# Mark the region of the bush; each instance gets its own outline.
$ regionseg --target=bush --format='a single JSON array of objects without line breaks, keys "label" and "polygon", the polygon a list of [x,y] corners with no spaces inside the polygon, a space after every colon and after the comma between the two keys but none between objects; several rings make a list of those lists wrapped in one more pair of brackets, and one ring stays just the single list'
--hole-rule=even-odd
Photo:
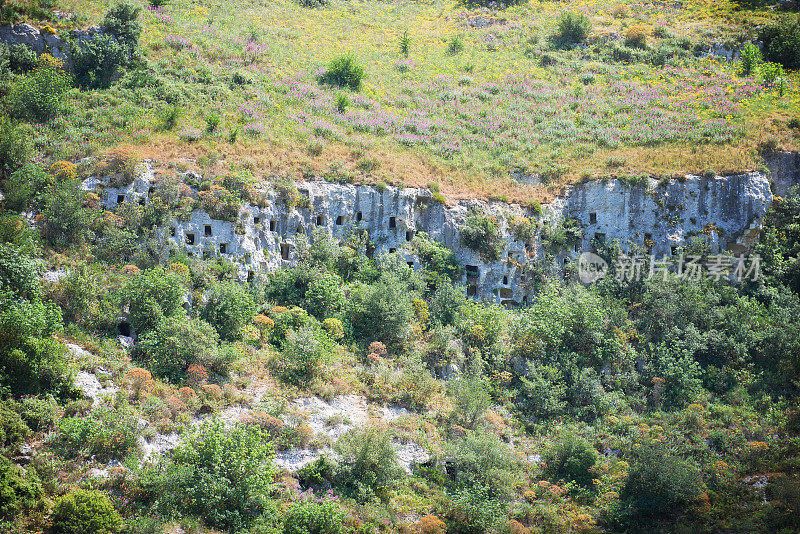
[{"label": "bush", "polygon": [[756,45],[748,41],[741,50],[741,74],[744,76],[749,76],[753,74],[757,65],[762,61],[762,54],[760,48]]},{"label": "bush", "polygon": [[276,372],[281,379],[289,383],[297,385],[307,385],[310,381],[319,376],[326,363],[332,359],[333,344],[326,334],[314,326],[305,326],[296,331],[290,331],[280,358],[275,361]]},{"label": "bush", "polygon": [[202,426],[182,445],[173,453],[174,463],[185,470],[185,477],[180,480],[173,496],[180,507],[203,518],[206,523],[212,527],[235,531],[249,527],[259,518],[273,516],[275,512],[273,504],[269,497],[272,487],[273,466],[273,452],[269,436],[255,425],[239,426],[227,430],[221,422],[212,422]]},{"label": "bush", "polygon": [[29,127],[21,125],[15,125],[8,116],[4,114],[0,114],[0,180],[6,179],[21,167],[28,160],[32,147]]},{"label": "bush", "polygon": [[84,234],[88,229],[93,212],[83,207],[85,192],[81,189],[79,180],[69,180],[57,183],[50,187],[43,196],[40,209],[43,220],[41,228],[43,237],[55,248],[64,248],[83,241]]},{"label": "bush", "polygon": [[137,449],[137,441],[140,434],[136,417],[125,406],[120,409],[101,408],[86,416],[63,417],[58,423],[56,433],[51,436],[50,443],[66,458],[82,458],[96,457],[101,460],[107,460],[111,459],[122,460]]},{"label": "bush", "polygon": [[470,431],[453,446],[455,480],[458,486],[484,488],[497,496],[511,496],[519,479],[518,465],[507,444],[503,443],[494,432]]},{"label": "bush", "polygon": [[496,219],[474,210],[467,218],[464,225],[461,228],[461,240],[464,245],[480,254],[481,258],[485,261],[495,261],[499,260],[502,252],[502,241]]},{"label": "bush", "polygon": [[18,247],[10,244],[0,243],[0,289],[9,293],[11,297],[33,300],[41,294],[40,277],[43,268],[42,262],[27,255]]},{"label": "bush", "polygon": [[112,82],[118,78],[122,69],[128,62],[127,50],[124,45],[110,35],[102,34],[96,36],[92,39],[80,41],[72,44],[71,49],[75,81],[80,87],[89,88],[108,88]]},{"label": "bush", "polygon": [[16,406],[13,402],[0,402],[0,448],[14,449],[26,439],[30,432],[30,430],[18,412],[15,410]]},{"label": "bush", "polygon": [[339,315],[345,306],[346,302],[343,288],[344,284],[341,278],[334,273],[323,271],[314,274],[309,283],[306,292],[304,301],[304,308],[310,313],[321,320]]},{"label": "bush", "polygon": [[128,56],[132,55],[138,45],[138,41],[142,31],[141,24],[138,19],[141,8],[129,3],[123,2],[118,4],[108,11],[102,23],[103,28],[121,44],[126,50]]},{"label": "bush", "polygon": [[354,91],[358,91],[366,75],[364,69],[352,55],[344,55],[336,58],[331,61],[325,73],[321,76],[320,81],[323,83],[340,87],[347,87]]},{"label": "bush", "polygon": [[456,259],[453,251],[432,239],[425,232],[421,232],[412,239],[412,245],[423,267],[422,275],[429,290],[433,291],[445,282],[457,282],[461,276],[463,269]]},{"label": "bush", "polygon": [[398,465],[397,455],[388,432],[376,427],[366,427],[353,429],[340,437],[334,448],[341,458],[340,471],[337,477],[339,483],[345,491],[361,502],[367,502],[375,496],[386,497],[385,493],[388,489],[391,483],[403,475],[403,469]]},{"label": "bush", "polygon": [[20,74],[27,73],[35,67],[37,60],[36,53],[29,47],[23,44],[18,44],[8,45],[4,43],[0,43],[0,73],[10,72]]},{"label": "bush", "polygon": [[408,337],[414,315],[410,295],[405,283],[392,275],[385,275],[374,285],[361,284],[353,287],[350,296],[348,318],[355,338],[366,343],[378,340],[391,347],[399,347]]},{"label": "bush", "polygon": [[484,534],[494,532],[503,532],[499,528],[506,520],[506,510],[502,503],[490,490],[477,486],[460,488],[448,496],[449,501],[445,519],[448,534]]},{"label": "bush", "polygon": [[72,394],[72,375],[68,365],[68,352],[64,344],[49,336],[61,328],[61,316],[59,308],[52,303],[32,302],[20,300],[0,310],[0,393],[17,397],[47,393],[60,397],[66,397]]},{"label": "bush", "polygon": [[459,54],[464,51],[465,47],[463,37],[460,35],[454,35],[448,43],[448,53],[451,55],[455,55]]},{"label": "bush", "polygon": [[39,480],[34,469],[28,469],[24,471],[5,457],[0,455],[0,527],[8,526],[7,522],[11,521],[18,517],[26,510],[33,508],[39,503],[42,496],[42,491]]},{"label": "bush", "polygon": [[352,530],[345,526],[347,518],[347,513],[338,503],[331,501],[324,501],[320,502],[306,498],[295,503],[289,510],[284,521],[282,534],[343,534]]},{"label": "bush", "polygon": [[9,107],[12,115],[17,119],[32,122],[45,123],[51,120],[61,110],[64,94],[70,86],[70,77],[59,68],[42,62],[39,66],[29,74],[22,77],[12,85],[8,97]]},{"label": "bush", "polygon": [[55,503],[52,514],[53,526],[57,532],[67,534],[113,534],[119,532],[121,528],[121,518],[108,497],[100,491],[83,490],[79,489],[61,497]]},{"label": "bush", "polygon": [[556,481],[560,480],[571,481],[585,487],[591,486],[593,476],[590,471],[597,461],[597,452],[587,441],[577,435],[568,435],[561,441],[550,448],[545,455],[546,470],[549,476]]},{"label": "bush", "polygon": [[763,42],[764,58],[769,61],[781,64],[785,68],[791,70],[800,69],[800,15],[796,16],[787,16],[777,23],[764,26],[759,32],[758,39]]},{"label": "bush", "polygon": [[591,30],[592,26],[591,21],[585,16],[579,13],[573,12],[566,12],[561,14],[558,23],[556,32],[551,38],[554,44],[561,47],[567,47],[581,43],[585,40]]},{"label": "bush", "polygon": [[647,47],[647,41],[648,31],[646,26],[642,25],[636,25],[629,27],[625,34],[625,44],[630,47],[643,49]]},{"label": "bush", "polygon": [[135,350],[155,374],[175,380],[181,380],[189,366],[196,363],[225,372],[225,362],[219,361],[218,336],[213,326],[204,321],[183,316],[165,317],[155,328],[142,334]]},{"label": "bush", "polygon": [[201,317],[215,328],[221,339],[228,341],[235,341],[241,338],[241,331],[246,325],[250,324],[255,314],[256,308],[252,295],[240,284],[233,282],[220,282],[213,285],[208,295],[208,299],[201,312]]},{"label": "bush", "polygon": [[666,451],[654,447],[650,447],[643,450],[631,464],[630,474],[620,496],[631,514],[644,518],[653,517],[676,511],[680,505],[685,505],[701,493],[701,481],[699,471],[693,464],[675,457]]},{"label": "bush", "polygon": [[166,317],[170,317],[180,310],[184,291],[182,279],[176,274],[159,267],[133,276],[123,288],[123,304],[129,308],[130,323],[137,332],[141,334],[153,329]]}]

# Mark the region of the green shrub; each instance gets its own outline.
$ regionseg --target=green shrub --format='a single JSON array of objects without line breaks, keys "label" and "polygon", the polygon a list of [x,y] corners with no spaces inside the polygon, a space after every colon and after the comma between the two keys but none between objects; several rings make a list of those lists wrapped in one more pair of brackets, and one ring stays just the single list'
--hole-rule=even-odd
[{"label": "green shrub", "polygon": [[408,34],[408,30],[405,30],[400,40],[399,46],[400,54],[404,56],[404,57],[408,57],[410,52],[411,42],[412,42],[410,37]]},{"label": "green shrub", "polygon": [[108,88],[120,75],[121,71],[128,62],[127,48],[110,35],[102,34],[91,39],[80,41],[72,44],[71,49],[75,81],[81,88]]},{"label": "green shrub", "polygon": [[13,450],[26,439],[30,432],[30,430],[16,409],[15,403],[6,401],[7,402],[0,402],[0,448],[4,448]]},{"label": "green shrub", "polygon": [[142,8],[126,2],[123,2],[116,5],[108,11],[102,22],[104,29],[112,36],[126,49],[126,53],[131,56],[138,45],[138,41],[142,31],[141,23],[139,21],[139,15]]},{"label": "green shrub", "polygon": [[307,464],[298,471],[298,479],[302,487],[312,489],[315,491],[319,491],[331,486],[330,485],[333,481],[339,465],[322,456],[316,460]]},{"label": "green shrub", "polygon": [[783,77],[785,74],[783,68],[780,64],[769,62],[765,62],[760,65],[759,71],[762,81],[765,85],[771,85],[775,83],[777,79]]},{"label": "green shrub", "polygon": [[303,7],[310,8],[321,8],[329,5],[329,0],[298,0],[299,4]]},{"label": "green shrub", "polygon": [[274,361],[274,366],[279,377],[286,382],[297,385],[306,385],[312,380],[320,375],[326,364],[332,360],[333,354],[333,343],[324,332],[313,326],[305,326],[296,331],[290,331],[280,358]]},{"label": "green shrub", "polygon": [[503,532],[504,524],[507,520],[505,506],[489,489],[477,486],[459,488],[448,496],[449,500],[444,518],[447,526],[447,534],[483,534],[495,532]]},{"label": "green shrub", "polygon": [[520,478],[519,467],[508,446],[500,440],[495,433],[487,431],[469,431],[465,436],[457,441],[452,448],[452,455],[454,459],[455,481],[460,487],[479,488],[485,488],[498,497],[512,495]]},{"label": "green shrub", "polygon": [[388,432],[376,427],[366,427],[353,429],[341,436],[334,446],[335,451],[340,455],[340,470],[337,476],[338,482],[345,492],[351,495],[360,502],[367,502],[376,496],[385,498],[391,483],[403,475],[403,469],[398,465],[397,455]]},{"label": "green shrub", "polygon": [[220,282],[212,285],[205,304],[201,311],[201,318],[211,324],[216,330],[222,340],[235,341],[241,338],[241,332],[244,327],[250,324],[257,308],[252,296],[242,285],[235,282]]},{"label": "green shrub", "polygon": [[460,35],[455,35],[449,40],[447,50],[450,55],[455,55],[459,54],[464,51],[465,47],[463,37]]},{"label": "green shrub", "polygon": [[57,305],[49,302],[19,300],[7,306],[0,306],[0,393],[17,397],[47,393],[60,397],[72,396],[72,373],[68,365],[68,352],[64,344],[49,336],[61,328],[61,314]]},{"label": "green shrub", "polygon": [[49,176],[40,165],[30,162],[25,164],[12,173],[8,182],[8,186],[5,190],[6,200],[6,204],[11,210],[24,211],[28,209],[34,204],[38,204],[45,194],[47,181]]},{"label": "green shrub", "polygon": [[585,15],[575,12],[565,12],[560,15],[555,34],[551,38],[554,44],[561,47],[567,47],[581,43],[585,40],[591,30],[592,26],[591,22]]},{"label": "green shrub", "polygon": [[61,409],[55,399],[51,396],[26,396],[19,401],[16,409],[19,413],[27,426],[34,432],[39,432],[54,425]]},{"label": "green shrub", "polygon": [[70,84],[69,76],[60,69],[50,66],[40,66],[28,74],[21,77],[13,84],[7,97],[11,114],[19,120],[41,123],[46,123],[56,116],[62,107],[64,95]]},{"label": "green shrub", "polygon": [[362,82],[366,75],[364,69],[352,55],[344,55],[336,58],[331,61],[325,73],[321,76],[320,81],[323,83],[340,87],[346,87],[356,91],[360,89]]},{"label": "green shrub", "polygon": [[421,274],[426,283],[427,289],[433,291],[444,283],[449,282],[454,283],[460,279],[463,269],[456,259],[453,251],[429,237],[427,233],[421,232],[413,237],[412,246],[422,265]]},{"label": "green shrub", "polygon": [[346,305],[346,300],[343,288],[344,284],[341,278],[334,273],[326,272],[315,273],[308,285],[304,300],[304,308],[310,313],[320,320],[339,315]]},{"label": "green shrub", "polygon": [[631,465],[630,473],[620,496],[623,502],[634,516],[645,518],[658,516],[668,513],[673,513],[699,495],[701,490],[701,479],[697,466],[676,457],[664,450],[653,447],[648,447],[641,451]]},{"label": "green shrub", "polygon": [[750,42],[745,44],[741,51],[741,74],[744,76],[749,76],[753,74],[757,65],[762,61],[762,54],[760,48],[756,45]]},{"label": "green shrub", "polygon": [[23,44],[19,44],[8,45],[5,43],[0,43],[0,72],[9,71],[13,73],[23,74],[31,70],[35,67],[37,60],[36,53],[29,47]]},{"label": "green shrub", "polygon": [[502,253],[502,241],[499,230],[499,226],[495,218],[486,215],[477,211],[473,211],[467,218],[464,225],[460,228],[462,244],[479,253],[481,257],[485,261],[495,261],[499,260]]},{"label": "green shrub", "polygon": [[183,282],[177,274],[159,267],[133,276],[127,283],[123,290],[123,304],[129,308],[130,323],[139,335],[156,327],[164,317],[169,317],[175,314],[180,310],[184,291]]},{"label": "green shrub", "polygon": [[237,531],[251,526],[256,520],[265,516],[273,517],[275,513],[274,505],[270,499],[273,471],[273,452],[269,436],[255,425],[239,426],[227,430],[221,421],[202,425],[185,443],[175,450],[173,456],[175,465],[186,469],[185,476],[174,490],[179,493],[174,495],[180,507],[199,516],[210,526],[233,531]]},{"label": "green shrub", "polygon": [[451,416],[453,423],[469,429],[475,429],[484,413],[491,407],[492,402],[487,382],[481,373],[470,373],[448,382],[448,391],[453,398],[454,406]]},{"label": "green shrub", "polygon": [[0,454],[0,528],[10,527],[9,523],[26,511],[33,508],[41,501],[42,493],[40,482],[34,469],[29,469],[25,471]]},{"label": "green shrub", "polygon": [[575,435],[569,435],[551,447],[545,454],[545,461],[548,475],[555,480],[572,481],[584,487],[590,487],[593,476],[591,470],[597,461],[597,452],[585,439]]},{"label": "green shrub", "polygon": [[331,501],[324,501],[320,502],[309,499],[302,499],[294,504],[287,513],[282,530],[282,534],[344,534],[351,530],[346,526],[347,513],[338,503]]},{"label": "green shrub", "polygon": [[52,247],[62,249],[74,244],[83,242],[92,217],[96,212],[82,206],[85,193],[81,188],[79,180],[66,180],[52,185],[43,196],[40,208],[44,219],[41,229],[43,236]]},{"label": "green shrub", "polygon": [[767,25],[761,28],[758,35],[759,40],[763,42],[764,58],[769,61],[781,64],[785,68],[791,70],[800,70],[800,15],[791,15],[783,18],[780,22]]},{"label": "green shrub", "polygon": [[352,287],[349,301],[348,316],[354,337],[358,340],[367,343],[378,340],[391,347],[400,347],[408,338],[414,316],[410,295],[406,283],[394,275],[386,274],[376,284],[360,284]]},{"label": "green shrub", "polygon": [[186,369],[192,364],[196,363],[225,372],[225,367],[219,360],[218,335],[213,326],[204,321],[179,315],[165,318],[159,322],[155,329],[148,330],[141,336],[136,348],[136,353],[156,375],[180,381],[184,376]]},{"label": "green shrub", "polygon": [[68,459],[96,457],[101,460],[107,460],[111,459],[122,460],[137,449],[137,441],[140,434],[136,418],[129,408],[123,406],[113,409],[105,407],[94,411],[88,415],[65,417],[58,422],[57,429],[50,439],[52,446]]},{"label": "green shrub", "polygon": [[10,296],[31,301],[40,295],[41,291],[40,276],[43,270],[42,261],[33,258],[18,247],[7,243],[0,243],[0,289],[10,293]]},{"label": "green shrub", "polygon": [[6,179],[22,166],[28,160],[32,147],[29,127],[25,125],[17,125],[13,123],[9,117],[4,114],[0,114],[0,180]]},{"label": "green shrub", "polygon": [[84,490],[78,489],[57,499],[52,512],[52,519],[53,525],[57,532],[65,534],[113,534],[119,532],[121,528],[121,520],[120,516],[107,496],[100,491]]}]

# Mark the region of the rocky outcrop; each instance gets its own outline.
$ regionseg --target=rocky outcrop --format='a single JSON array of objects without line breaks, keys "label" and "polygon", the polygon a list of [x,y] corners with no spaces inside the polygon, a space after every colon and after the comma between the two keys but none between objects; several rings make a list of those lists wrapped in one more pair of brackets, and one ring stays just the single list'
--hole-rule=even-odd
[{"label": "rocky outcrop", "polygon": [[[188,220],[173,220],[163,231],[168,246],[199,257],[221,255],[239,264],[241,278],[255,277],[295,262],[300,248],[314,232],[323,232],[339,241],[354,232],[366,233],[375,246],[375,254],[397,252],[414,268],[420,263],[409,245],[417,233],[424,232],[453,251],[464,270],[462,281],[472,297],[508,304],[523,304],[533,295],[530,272],[534,263],[546,259],[551,266],[561,267],[592,248],[593,239],[618,240],[623,249],[646,247],[659,257],[676,253],[677,248],[694,235],[706,234],[713,250],[728,249],[738,253],[749,250],[772,199],[769,180],[763,173],[745,173],[728,176],[691,176],[663,183],[652,180],[630,184],[616,180],[583,182],[570,187],[538,214],[521,205],[465,199],[452,206],[441,204],[426,189],[348,185],[316,180],[296,184],[300,194],[307,199],[307,208],[288,208],[278,193],[265,187],[263,206],[244,205],[234,222],[215,220],[202,210],[193,211]],[[490,262],[462,243],[461,230],[468,215],[475,209],[496,219],[501,237],[501,259]],[[122,188],[105,187],[102,201],[109,210],[121,202],[147,203],[157,178],[148,166],[133,183]],[[555,226],[568,217],[578,221],[584,236],[573,248],[553,252],[541,230],[544,225]],[[535,233],[532,239],[523,242],[511,231],[510,220],[524,216],[533,222]],[[84,181],[85,189],[101,188],[110,181],[105,178]]]},{"label": "rocky outcrop", "polygon": [[[40,30],[29,24],[23,23],[0,26],[0,43],[11,45],[21,44],[28,47],[38,54],[48,53],[54,57],[62,60],[66,69],[71,71],[72,65],[68,42],[54,30],[49,25]],[[78,42],[92,40],[103,32],[103,28],[99,26],[92,26],[85,30],[74,30],[69,32],[69,39],[74,42]]]},{"label": "rocky outcrop", "polygon": [[45,29],[43,32],[29,24],[17,24],[0,26],[0,41],[9,45],[21,44],[30,48],[38,54],[48,53],[57,58],[62,59],[67,66],[70,61],[67,43],[54,31]]},{"label": "rocky outcrop", "polygon": [[770,172],[770,177],[773,184],[773,191],[775,195],[783,197],[787,195],[792,187],[800,185],[800,152],[780,151],[765,158],[766,165]]}]

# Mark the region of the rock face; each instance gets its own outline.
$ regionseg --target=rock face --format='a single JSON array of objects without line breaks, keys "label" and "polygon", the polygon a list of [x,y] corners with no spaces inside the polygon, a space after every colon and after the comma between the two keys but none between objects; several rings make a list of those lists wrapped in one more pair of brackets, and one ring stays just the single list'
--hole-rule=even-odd
[{"label": "rock face", "polygon": [[0,41],[10,45],[21,44],[29,47],[38,54],[48,53],[57,58],[62,59],[68,68],[70,63],[70,58],[68,54],[68,46],[65,41],[53,32],[45,31],[41,31],[28,24],[0,25]]},{"label": "rock face", "polygon": [[776,196],[786,196],[792,187],[800,185],[800,152],[796,152],[780,151],[766,158],[766,165],[770,171],[770,176],[773,181],[773,189]]},{"label": "rock face", "polygon": [[747,173],[738,175],[708,177],[688,176],[683,180],[660,184],[652,180],[646,184],[631,186],[613,180],[606,183],[595,181],[577,185],[570,190],[562,202],[557,201],[554,205],[564,204],[560,215],[575,217],[584,229],[584,239],[580,250],[587,250],[586,243],[596,237],[607,240],[618,239],[624,250],[632,245],[649,246],[652,253],[659,257],[672,254],[677,247],[693,236],[705,232],[716,250],[729,249],[735,252],[744,252],[750,244],[746,241],[751,230],[757,230],[772,200],[769,181],[760,173]]},{"label": "rock face", "polygon": [[[11,45],[20,44],[28,47],[38,54],[49,53],[54,57],[62,60],[67,71],[72,69],[72,61],[69,52],[69,46],[65,40],[49,27],[40,30],[29,24],[22,24],[0,25],[0,43]],[[74,30],[70,32],[70,38],[75,42],[79,42],[92,40],[103,32],[103,28],[99,26],[92,26],[85,30]]]},{"label": "rock face", "polygon": [[[436,201],[428,189],[358,186],[315,180],[296,184],[300,194],[308,200],[308,207],[289,209],[275,191],[265,191],[265,207],[244,205],[234,223],[213,219],[203,210],[195,210],[187,221],[173,220],[163,232],[169,248],[184,249],[189,255],[211,257],[219,254],[238,264],[240,278],[246,279],[296,263],[299,247],[317,230],[342,240],[354,232],[364,232],[375,245],[375,254],[397,252],[413,267],[420,263],[409,245],[416,233],[423,232],[453,251],[464,270],[462,281],[471,297],[508,304],[524,304],[532,295],[530,268],[545,257],[550,265],[563,266],[591,248],[594,239],[618,240],[623,249],[646,246],[658,257],[675,253],[677,247],[693,236],[704,232],[715,251],[726,249],[743,253],[751,246],[772,199],[769,179],[762,173],[746,173],[728,176],[691,176],[661,184],[653,180],[632,185],[616,180],[587,182],[574,185],[542,210],[541,216],[517,204],[465,199],[450,207]],[[498,261],[488,261],[462,243],[461,230],[472,209],[495,218],[499,228],[502,252]],[[109,210],[121,202],[147,203],[156,178],[148,165],[134,182],[122,188],[106,188],[102,201]],[[575,219],[583,230],[582,240],[575,247],[548,255],[541,229],[543,225],[555,226],[566,218]],[[515,236],[508,223],[515,217],[529,217],[536,232],[532,239],[524,243]],[[109,181],[103,178],[83,184],[90,189]],[[787,168],[798,165],[797,155],[780,164]]]}]

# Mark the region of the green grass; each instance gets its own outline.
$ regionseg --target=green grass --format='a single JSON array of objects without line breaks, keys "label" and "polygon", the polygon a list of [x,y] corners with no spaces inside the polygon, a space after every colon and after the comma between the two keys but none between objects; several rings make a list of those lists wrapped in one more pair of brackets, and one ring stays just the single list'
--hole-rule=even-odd
[{"label": "green grass", "polygon": [[[56,159],[76,159],[127,141],[145,155],[167,162],[186,155],[186,164],[202,156],[255,166],[259,174],[320,175],[332,169],[369,181],[422,185],[437,178],[448,197],[506,195],[513,199],[547,196],[548,191],[521,186],[508,177],[509,169],[541,174],[555,186],[589,172],[613,155],[629,162],[620,172],[678,173],[707,168],[752,168],[758,164],[753,156],[730,158],[731,154],[746,153],[765,136],[774,136],[789,149],[798,143],[782,122],[764,119],[778,113],[790,118],[800,112],[797,74],[790,76],[785,96],[777,97],[775,89],[761,87],[759,77],[740,79],[733,65],[698,59],[686,51],[674,59],[674,72],[665,76],[661,67],[639,63],[649,52],[636,49],[631,65],[615,60],[610,37],[638,24],[647,28],[649,50],[685,37],[689,46],[743,40],[756,22],[774,17],[769,12],[738,11],[732,3],[689,2],[682,10],[632,3],[625,13],[597,1],[574,3],[569,8],[587,13],[594,24],[585,49],[555,50],[549,40],[565,7],[547,2],[532,2],[490,14],[499,20],[488,28],[473,28],[467,20],[481,13],[452,2],[334,2],[326,8],[309,9],[287,0],[254,3],[174,0],[160,14],[144,11],[141,47],[157,87],[139,87],[129,76],[106,92],[72,92],[73,112],[39,130],[39,147]],[[367,74],[358,93],[351,93],[346,112],[358,112],[361,102],[364,115],[390,118],[394,125],[412,123],[401,133],[356,126],[337,109],[338,89],[318,85],[318,77],[333,58],[351,53]],[[97,22],[108,7],[106,2],[63,1],[58,6]],[[165,127],[163,118],[176,101],[185,110],[172,128]],[[197,138],[210,114],[221,118],[217,127]],[[406,59],[397,47],[407,29],[412,46]],[[642,119],[644,111],[666,114],[656,127]],[[543,93],[539,98],[517,92],[519,85]],[[451,42],[460,35],[464,49],[452,54]],[[657,164],[659,152],[671,154],[664,164]],[[683,124],[687,132],[675,134],[675,122]],[[623,98],[616,90],[626,86]]]}]

